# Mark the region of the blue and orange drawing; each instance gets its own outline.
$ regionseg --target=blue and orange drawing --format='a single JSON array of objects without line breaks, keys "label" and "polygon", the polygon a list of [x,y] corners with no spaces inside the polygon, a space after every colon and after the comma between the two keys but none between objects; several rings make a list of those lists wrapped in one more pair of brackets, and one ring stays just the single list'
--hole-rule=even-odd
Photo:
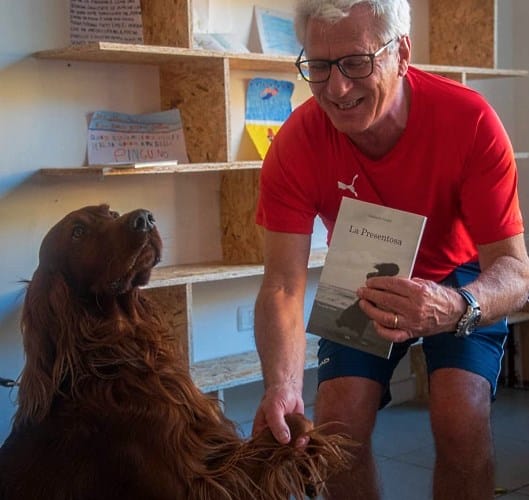
[{"label": "blue and orange drawing", "polygon": [[272,141],[282,124],[290,114],[292,110],[291,101],[290,102],[293,90],[293,83],[286,81],[281,81],[272,79],[256,78],[249,82],[246,99],[246,128],[261,158],[263,159]]}]

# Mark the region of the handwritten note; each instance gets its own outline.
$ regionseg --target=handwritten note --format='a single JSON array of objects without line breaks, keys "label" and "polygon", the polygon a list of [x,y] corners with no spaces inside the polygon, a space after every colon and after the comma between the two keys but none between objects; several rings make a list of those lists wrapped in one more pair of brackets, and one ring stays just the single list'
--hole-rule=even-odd
[{"label": "handwritten note", "polygon": [[70,0],[70,35],[72,44],[95,41],[109,41],[127,43],[143,43],[143,33],[140,0]]},{"label": "handwritten note", "polygon": [[180,113],[176,108],[168,111],[149,114],[133,115],[107,111],[97,111],[92,114],[88,129],[88,161],[90,165],[151,163],[161,161],[165,162],[173,160],[184,163],[188,162]]}]

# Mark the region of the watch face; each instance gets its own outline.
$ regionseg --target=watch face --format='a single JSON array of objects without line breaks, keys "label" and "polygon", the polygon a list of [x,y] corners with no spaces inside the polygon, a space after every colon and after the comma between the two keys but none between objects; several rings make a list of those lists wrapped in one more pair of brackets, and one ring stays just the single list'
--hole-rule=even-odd
[{"label": "watch face", "polygon": [[481,316],[481,312],[478,310],[473,310],[473,312],[469,319],[469,323],[468,328],[470,329],[474,329],[479,323]]},{"label": "watch face", "polygon": [[458,323],[456,332],[456,336],[460,337],[464,337],[470,335],[478,324],[481,318],[481,313],[480,309],[471,307],[469,304],[465,313],[461,319]]},{"label": "watch face", "polygon": [[461,337],[469,336],[472,332],[479,323],[481,318],[481,311],[478,303],[473,295],[467,290],[461,288],[457,290],[467,303],[467,308],[457,325],[456,336]]}]

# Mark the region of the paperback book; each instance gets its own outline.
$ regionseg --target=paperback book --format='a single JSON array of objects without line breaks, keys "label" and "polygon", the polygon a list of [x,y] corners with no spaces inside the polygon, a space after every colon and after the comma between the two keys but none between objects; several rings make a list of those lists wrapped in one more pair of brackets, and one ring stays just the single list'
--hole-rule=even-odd
[{"label": "paperback book", "polygon": [[356,290],[365,284],[366,279],[375,276],[396,276],[411,277],[426,221],[424,216],[350,198],[343,197],[341,203],[325,262],[321,275],[307,327],[308,332],[348,346],[356,348],[384,358],[389,358],[392,348],[392,343],[380,337],[376,332],[371,321],[359,307]]}]

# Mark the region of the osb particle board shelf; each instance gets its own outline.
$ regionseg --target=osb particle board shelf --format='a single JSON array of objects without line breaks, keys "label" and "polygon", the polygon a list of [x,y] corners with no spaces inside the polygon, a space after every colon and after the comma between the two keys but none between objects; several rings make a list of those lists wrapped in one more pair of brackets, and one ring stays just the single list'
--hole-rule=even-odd
[{"label": "osb particle board shelf", "polygon": [[[186,48],[128,44],[109,42],[95,42],[57,49],[41,51],[34,54],[36,58],[65,60],[103,62],[145,64],[151,64],[158,65],[175,63],[182,59],[190,62],[194,60],[215,59],[226,59],[231,69],[238,70],[263,71],[273,71],[294,73],[298,70],[294,67],[295,57],[291,56],[272,56],[257,53],[239,54],[226,53]],[[528,76],[529,72],[525,70],[516,70],[459,66],[416,64],[416,67],[429,72],[447,75],[460,75],[467,79],[478,79],[504,77],[515,77]]]},{"label": "osb particle board shelf", "polygon": [[204,50],[162,46],[129,44],[109,42],[94,42],[62,48],[42,51],[33,54],[36,58],[81,61],[144,64],[159,65],[175,63],[183,60],[188,61],[209,59],[228,59],[231,69],[240,70],[291,72],[296,70],[293,64],[296,58],[289,56],[270,56],[258,53],[236,54]]},{"label": "osb particle board shelf", "polygon": [[[263,265],[253,264],[225,265],[221,263],[213,263],[209,264],[197,264],[173,266],[154,268],[152,272],[150,282],[144,288],[158,288],[204,282],[216,281],[262,275],[264,271]],[[311,252],[308,264],[308,268],[315,268],[322,267],[325,261],[326,249],[319,249]]]},{"label": "osb particle board shelf", "polygon": [[481,79],[503,77],[525,77],[529,75],[529,71],[525,70],[491,68],[457,66],[434,65],[426,64],[413,64],[413,66],[428,72],[449,75],[458,75],[462,74],[466,75],[468,79]]},{"label": "osb particle board shelf", "polygon": [[529,308],[526,308],[527,310],[522,311],[509,315],[507,319],[508,320],[508,324],[514,324],[526,322],[529,322]]},{"label": "osb particle board shelf", "polygon": [[70,176],[93,176],[102,178],[104,177],[138,175],[169,174],[209,172],[239,170],[245,170],[260,169],[262,161],[235,161],[233,162],[199,163],[175,164],[171,166],[147,167],[134,167],[133,164],[114,167],[107,165],[98,165],[78,167],[52,168],[44,168],[40,170],[40,175],[57,177]]},{"label": "osb particle board shelf", "polygon": [[[190,369],[192,378],[199,388],[204,392],[213,392],[257,381],[262,380],[262,371],[258,355],[256,351],[251,351],[245,353],[227,356],[191,364]],[[318,337],[307,336],[307,344],[305,369],[315,368],[317,364]]]},{"label": "osb particle board shelf", "polygon": [[[47,177],[94,176],[98,178],[120,176],[171,174],[188,173],[215,172],[241,170],[253,170],[260,169],[262,165],[262,161],[244,161],[201,163],[174,164],[172,167],[167,165],[156,167],[135,167],[134,164],[122,165],[118,167],[114,167],[109,165],[97,165],[74,167],[43,168],[39,170],[40,174]],[[529,153],[523,152],[515,153],[515,159],[529,159]]]}]

